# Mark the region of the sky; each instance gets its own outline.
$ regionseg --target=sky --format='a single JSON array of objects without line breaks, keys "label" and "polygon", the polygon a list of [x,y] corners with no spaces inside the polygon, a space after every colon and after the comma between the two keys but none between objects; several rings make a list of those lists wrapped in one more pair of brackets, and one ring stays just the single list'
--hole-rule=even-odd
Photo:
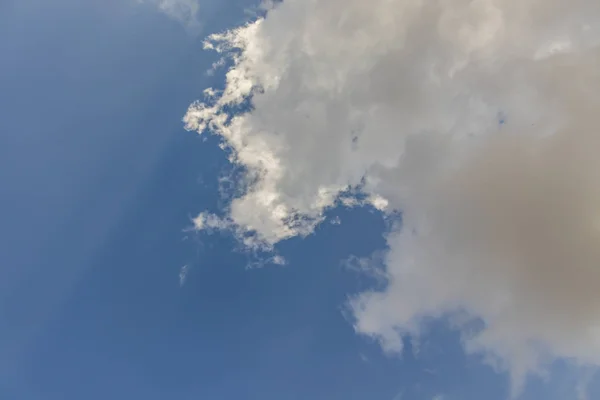
[{"label": "sky", "polygon": [[600,398],[600,326],[599,138],[595,116],[599,105],[600,5],[591,0],[479,0],[423,1],[401,0],[289,0],[261,4],[252,0],[139,0],[77,1],[0,1],[0,326],[0,398],[30,400],[77,399],[422,400],[587,400]]}]

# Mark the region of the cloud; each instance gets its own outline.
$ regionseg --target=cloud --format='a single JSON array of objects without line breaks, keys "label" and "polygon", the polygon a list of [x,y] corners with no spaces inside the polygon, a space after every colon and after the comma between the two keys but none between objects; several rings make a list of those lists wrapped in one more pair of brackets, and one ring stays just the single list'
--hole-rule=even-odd
[{"label": "cloud", "polygon": [[589,369],[583,373],[576,385],[575,389],[576,395],[576,400],[588,400],[590,397],[588,392],[589,386],[597,372],[597,369]]},{"label": "cloud", "polygon": [[202,26],[198,18],[199,9],[199,0],[138,0],[139,3],[147,3],[155,5],[159,10],[169,17],[179,22],[192,34],[199,34],[201,30]]},{"label": "cloud", "polygon": [[183,286],[185,283],[187,279],[187,276],[189,272],[190,267],[187,263],[186,265],[184,265],[180,268],[179,277],[179,282],[180,286]]},{"label": "cloud", "polygon": [[[568,358],[579,364],[600,365],[600,136],[597,113],[600,108],[600,3],[594,0],[457,0],[441,1],[399,0],[286,0],[255,22],[208,38],[205,47],[232,58],[224,89],[191,106],[184,120],[188,129],[219,134],[232,162],[245,167],[244,194],[233,199],[223,221],[212,225],[232,227],[251,246],[272,246],[286,238],[309,235],[348,188],[361,187],[365,200],[386,214],[402,211],[402,224],[394,224],[386,237],[390,249],[384,258],[387,280],[386,289],[361,294],[352,301],[357,331],[378,338],[386,351],[402,351],[402,333],[418,334],[425,318],[462,314],[466,350],[483,354],[493,363],[511,373],[515,393],[529,372],[536,372],[553,358]],[[480,330],[469,329],[473,320],[484,323]]]}]

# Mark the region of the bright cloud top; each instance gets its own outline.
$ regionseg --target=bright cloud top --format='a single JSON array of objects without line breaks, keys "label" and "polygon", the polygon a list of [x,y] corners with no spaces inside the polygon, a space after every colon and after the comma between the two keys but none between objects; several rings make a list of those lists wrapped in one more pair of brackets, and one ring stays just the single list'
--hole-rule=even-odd
[{"label": "bright cloud top", "polygon": [[584,364],[600,365],[600,137],[596,118],[600,105],[600,3],[595,0],[372,0],[286,0],[253,24],[210,37],[205,46],[233,58],[223,92],[207,89],[205,101],[192,104],[185,118],[188,129],[218,133],[231,151],[231,161],[247,168],[244,194],[234,199],[224,219],[202,213],[197,226],[233,230],[249,247],[268,247],[293,236],[309,234],[345,189],[361,185],[369,202],[385,212],[402,211],[403,223],[386,236],[390,248],[385,260],[389,284],[384,291],[364,293],[353,301],[357,331],[377,337],[388,351],[401,351],[401,333],[417,334],[424,318],[459,312],[484,321],[484,328],[466,338],[467,349],[484,353],[511,372],[515,388],[548,357],[567,357]]}]

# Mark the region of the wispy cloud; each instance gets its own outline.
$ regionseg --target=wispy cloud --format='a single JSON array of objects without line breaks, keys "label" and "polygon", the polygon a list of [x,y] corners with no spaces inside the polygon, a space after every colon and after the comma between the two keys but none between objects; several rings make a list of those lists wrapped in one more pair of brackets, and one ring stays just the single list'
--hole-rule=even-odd
[{"label": "wispy cloud", "polygon": [[[600,61],[600,6],[597,0],[551,1],[452,0],[427,2],[398,0],[286,0],[254,23],[209,38],[205,46],[233,59],[224,90],[205,101],[192,104],[185,118],[187,129],[220,134],[233,162],[245,168],[244,192],[232,200],[223,219],[211,220],[204,213],[197,226],[232,229],[249,245],[268,247],[288,238],[310,234],[347,188],[361,186],[367,202],[387,214],[402,211],[402,225],[394,224],[386,237],[389,249],[384,258],[388,285],[381,291],[363,293],[352,301],[358,332],[378,338],[386,352],[402,351],[401,333],[419,334],[423,319],[459,312],[484,322],[482,330],[464,338],[467,351],[483,353],[492,363],[511,372],[514,392],[518,391],[528,373],[537,372],[552,356],[600,366],[600,268],[600,136],[597,131],[597,111],[600,107],[600,79],[597,66]],[[230,115],[249,97],[252,105],[248,113]]]},{"label": "wispy cloud", "polygon": [[179,277],[179,282],[180,286],[183,286],[185,283],[187,279],[188,274],[190,269],[190,267],[187,263],[186,265],[184,265],[180,268]]},{"label": "wispy cloud", "polygon": [[402,400],[404,397],[404,389],[403,389],[399,391],[391,400]]},{"label": "wispy cloud", "polygon": [[181,23],[187,31],[191,34],[197,35],[201,32],[202,28],[199,18],[200,7],[199,6],[199,0],[138,0],[138,3],[146,3],[154,5],[162,12],[169,17]]},{"label": "wispy cloud", "polygon": [[578,381],[575,388],[576,396],[576,400],[588,400],[590,399],[588,391],[589,390],[589,386],[593,379],[597,373],[597,368],[591,368],[584,371],[583,376],[579,377]]}]

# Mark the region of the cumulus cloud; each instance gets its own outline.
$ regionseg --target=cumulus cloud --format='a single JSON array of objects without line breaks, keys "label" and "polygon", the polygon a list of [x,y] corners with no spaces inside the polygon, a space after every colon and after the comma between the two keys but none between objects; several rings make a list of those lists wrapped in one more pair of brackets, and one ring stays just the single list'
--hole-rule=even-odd
[{"label": "cumulus cloud", "polygon": [[138,0],[139,3],[147,3],[155,5],[159,10],[169,17],[179,22],[192,34],[198,34],[201,30],[201,24],[198,18],[199,8],[198,0]]},{"label": "cumulus cloud", "polygon": [[290,237],[308,235],[323,219],[325,210],[341,201],[339,195],[359,186],[364,198],[353,201],[371,204],[386,214],[402,212],[402,222],[387,233],[388,252],[384,258],[388,285],[383,290],[360,294],[352,302],[358,332],[376,337],[387,351],[402,351],[402,333],[418,334],[424,319],[458,313],[483,323],[483,328],[465,335],[465,345],[511,373],[516,391],[528,373],[537,371],[553,357],[569,358],[580,364],[600,365],[600,137],[596,116],[600,106],[600,3],[595,0],[370,0],[285,0],[256,22],[210,37],[204,46],[232,58],[224,89],[192,105],[185,117],[187,129],[220,134],[233,162],[245,167],[244,194],[233,199],[223,220],[202,214],[200,227],[229,227],[247,239],[247,246],[271,246]]}]

